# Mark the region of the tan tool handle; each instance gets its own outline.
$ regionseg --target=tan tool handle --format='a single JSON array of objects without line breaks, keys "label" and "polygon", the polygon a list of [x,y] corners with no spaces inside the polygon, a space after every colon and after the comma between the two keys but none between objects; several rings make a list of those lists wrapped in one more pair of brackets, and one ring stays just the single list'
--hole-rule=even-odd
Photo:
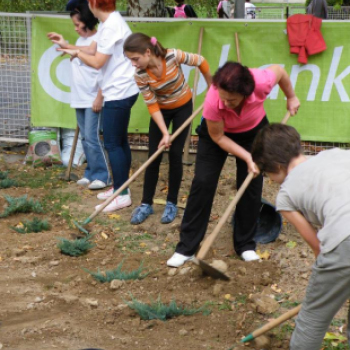
[{"label": "tan tool handle", "polygon": [[239,63],[241,63],[241,57],[240,52],[239,41],[238,34],[239,33],[235,32],[235,43],[236,47],[237,61]]},{"label": "tan tool handle", "polygon": [[269,322],[262,327],[254,331],[248,335],[248,336],[241,340],[242,344],[243,343],[253,340],[255,338],[256,338],[286,321],[298,314],[302,306],[302,304],[301,304],[296,307],[290,310],[276,319],[273,320]]},{"label": "tan tool handle", "polygon": [[68,178],[69,180],[71,170],[74,157],[76,151],[77,141],[78,143],[79,132],[80,130],[78,125],[77,125],[74,136],[72,147],[70,155],[70,157],[66,172],[65,176],[67,180]]},{"label": "tan tool handle", "polygon": [[[185,141],[184,148],[183,162],[186,164],[190,164],[189,157],[189,151],[191,138],[192,130],[192,124],[191,122],[187,137]],[[197,89],[199,80],[199,69],[200,68],[196,67],[195,72],[194,82],[192,96],[193,107],[195,106],[195,102],[197,93]],[[202,26],[200,29],[198,48],[197,52],[200,56],[201,54],[203,37],[204,29]]]},{"label": "tan tool handle", "polygon": [[216,238],[220,231],[222,227],[225,223],[236,205],[246,189],[254,177],[254,173],[249,173],[245,180],[239,189],[235,197],[231,202],[222,216],[214,230],[207,238],[202,245],[196,257],[198,259],[203,260],[208,252],[212,244]]},{"label": "tan tool handle", "polygon": [[[120,187],[114,192],[112,196],[107,199],[101,206],[86,219],[84,223],[89,222],[97,215],[110,203],[126,188],[130,185],[129,184],[135,180],[141,172],[143,172],[165,149],[164,145],[158,149],[137,171]],[[201,111],[204,105],[203,103],[175,132],[171,135],[170,142],[171,142],[184,130]]]},{"label": "tan tool handle", "polygon": [[[245,180],[239,189],[236,195],[227,208],[214,230],[207,238],[202,245],[199,251],[196,256],[196,259],[203,260],[208,252],[212,244],[217,237],[222,227],[225,223],[230,215],[232,211],[242,196],[244,192],[254,177],[254,173],[249,173]],[[290,112],[288,111],[283,119],[281,123],[284,124],[287,122],[290,116]]]}]

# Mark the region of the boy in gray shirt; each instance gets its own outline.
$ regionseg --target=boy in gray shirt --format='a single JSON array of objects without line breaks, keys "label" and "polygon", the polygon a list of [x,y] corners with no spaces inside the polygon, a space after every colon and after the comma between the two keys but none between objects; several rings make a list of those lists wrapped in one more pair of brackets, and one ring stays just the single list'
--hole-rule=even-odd
[{"label": "boy in gray shirt", "polygon": [[[277,210],[293,225],[315,253],[316,259],[302,305],[290,343],[290,350],[319,350],[326,332],[334,316],[350,296],[350,151],[335,149],[324,151],[308,160],[302,153],[300,136],[294,128],[286,125],[273,124],[263,128],[257,135],[253,145],[252,154],[253,160],[262,172],[266,173],[270,179],[279,183],[281,187],[276,200]],[[321,229],[317,232],[312,224],[322,225]],[[350,313],[348,311],[348,342],[349,334]]]}]

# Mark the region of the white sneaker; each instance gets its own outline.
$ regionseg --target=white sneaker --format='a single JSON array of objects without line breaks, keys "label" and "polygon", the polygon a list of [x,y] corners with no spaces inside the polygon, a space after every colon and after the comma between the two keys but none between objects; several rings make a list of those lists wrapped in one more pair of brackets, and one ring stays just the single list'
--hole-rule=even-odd
[{"label": "white sneaker", "polygon": [[[111,212],[130,206],[132,203],[130,195],[121,195],[119,196],[118,196],[109,204],[103,209],[103,212]],[[100,205],[99,205],[95,207],[96,210],[100,208],[102,206]]]},{"label": "white sneaker", "polygon": [[92,190],[101,189],[106,187],[107,186],[105,182],[95,179],[97,180],[95,180],[89,184],[88,188]]},{"label": "white sneaker", "polygon": [[245,261],[252,261],[261,260],[261,259],[257,253],[253,250],[246,250],[248,251],[244,251],[241,255],[241,258]]},{"label": "white sneaker", "polygon": [[84,178],[79,179],[77,182],[78,185],[83,186],[88,186],[90,184],[90,180],[84,177]]},{"label": "white sneaker", "polygon": [[167,266],[174,267],[178,267],[182,266],[185,262],[193,260],[194,256],[195,255],[190,256],[186,256],[175,252],[171,258],[167,261]]},{"label": "white sneaker", "polygon": [[112,196],[114,192],[114,188],[112,186],[109,190],[102,192],[97,195],[97,198],[101,200],[105,200]]}]

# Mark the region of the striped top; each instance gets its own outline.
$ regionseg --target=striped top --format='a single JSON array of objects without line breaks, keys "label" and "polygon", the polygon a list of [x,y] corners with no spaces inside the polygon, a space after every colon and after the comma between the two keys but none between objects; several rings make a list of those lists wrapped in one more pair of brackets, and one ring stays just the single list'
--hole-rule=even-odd
[{"label": "striped top", "polygon": [[205,58],[199,55],[185,52],[175,49],[168,49],[165,57],[163,60],[163,69],[161,78],[157,78],[149,69],[141,69],[135,72],[135,80],[140,90],[147,105],[148,109],[151,114],[160,110],[161,109],[172,109],[180,107],[189,101],[192,97],[192,93],[190,88],[186,82],[180,65],[185,64],[191,66],[198,66],[202,74],[204,74],[209,71],[209,66]]}]

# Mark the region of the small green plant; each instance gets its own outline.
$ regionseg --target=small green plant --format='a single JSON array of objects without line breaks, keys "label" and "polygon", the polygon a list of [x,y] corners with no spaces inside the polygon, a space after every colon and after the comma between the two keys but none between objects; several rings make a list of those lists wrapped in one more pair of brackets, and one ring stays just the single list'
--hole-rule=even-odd
[{"label": "small green plant", "polygon": [[277,333],[276,337],[281,340],[286,338],[287,334],[291,334],[294,330],[294,327],[288,323],[286,323],[281,326],[281,327],[278,328],[278,335]]},{"label": "small green plant", "polygon": [[5,199],[8,203],[8,206],[2,214],[0,214],[0,217],[7,217],[11,215],[11,214],[20,213],[28,213],[32,212],[37,213],[41,213],[44,211],[42,206],[39,202],[32,199],[27,200],[27,195],[22,196],[17,198],[5,195]]},{"label": "small green plant", "polygon": [[0,171],[0,180],[2,180],[7,179],[8,175],[8,171],[3,171],[5,172]]},{"label": "small green plant", "polygon": [[88,272],[93,278],[101,283],[110,282],[115,279],[122,280],[136,280],[136,279],[140,280],[145,278],[150,272],[142,273],[143,271],[143,263],[142,261],[138,269],[133,271],[127,272],[121,271],[123,263],[123,260],[117,267],[115,270],[111,270],[103,272],[102,273],[99,269],[97,273],[84,269],[84,271]]},{"label": "small green plant", "polygon": [[94,234],[90,235],[87,235],[87,236],[80,239],[70,240],[63,238],[57,238],[61,241],[57,244],[57,246],[61,251],[63,254],[76,257],[76,256],[80,256],[87,253],[87,252],[95,246],[95,244],[91,243],[90,240],[94,235]]},{"label": "small green plant", "polygon": [[18,187],[19,185],[17,181],[12,179],[6,178],[7,179],[0,180],[0,189],[6,189],[12,187]]},{"label": "small green plant", "polygon": [[349,348],[348,344],[342,342],[340,343],[330,339],[327,339],[326,341],[325,339],[322,345],[322,349],[325,350],[349,350]]},{"label": "small green plant", "polygon": [[19,233],[23,234],[35,232],[33,233],[36,233],[51,229],[50,228],[50,225],[47,220],[40,220],[39,218],[35,217],[32,221],[28,220],[24,221],[22,225],[15,227],[11,226],[12,229]]},{"label": "small green plant", "polygon": [[175,300],[173,300],[167,305],[163,304],[160,299],[160,295],[156,301],[151,301],[151,304],[146,304],[141,302],[137,300],[131,296],[132,302],[125,302],[129,307],[137,312],[142,320],[147,320],[158,319],[164,321],[182,315],[189,316],[201,312],[205,315],[210,315],[210,310],[203,307],[196,309],[189,309],[184,307],[178,306]]},{"label": "small green plant", "polygon": [[340,327],[346,323],[344,319],[333,319],[331,323],[331,326],[338,327]]}]

